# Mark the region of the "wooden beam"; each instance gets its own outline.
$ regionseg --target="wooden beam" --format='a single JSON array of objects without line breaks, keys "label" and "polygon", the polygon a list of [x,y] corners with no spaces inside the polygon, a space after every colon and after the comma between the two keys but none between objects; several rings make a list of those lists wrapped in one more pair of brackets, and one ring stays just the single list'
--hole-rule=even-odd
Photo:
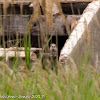
[{"label": "wooden beam", "polygon": [[84,2],[82,3],[88,2],[97,1],[95,0],[61,0],[61,3],[75,3],[79,2],[81,3]]},{"label": "wooden beam", "polygon": [[[6,61],[8,61],[8,59],[16,56],[21,58],[25,58],[25,51],[24,47],[19,47],[21,48],[17,47],[19,48],[15,47],[11,47],[9,48],[0,48],[0,57],[6,57]],[[41,49],[43,48],[31,48],[30,50],[30,54],[31,56],[33,52],[37,52],[36,53],[43,50]]]},{"label": "wooden beam", "polygon": [[[25,4],[29,4],[33,1],[31,0],[14,0],[13,3],[14,4],[21,4],[21,3]],[[12,4],[12,0],[6,0],[6,1],[4,0],[0,0],[0,4],[4,4],[5,2],[9,4]]]},{"label": "wooden beam", "polygon": [[[2,50],[3,51],[7,51],[5,52],[12,51],[25,51],[25,48],[23,47],[11,47],[9,48],[0,48],[0,54]],[[38,51],[42,51],[42,48],[30,48],[30,51],[34,52]]]},{"label": "wooden beam", "polygon": [[[7,32],[10,36],[12,34],[16,34],[16,29],[18,33],[22,35],[24,35],[26,33],[25,30],[26,29],[25,24],[28,23],[29,17],[29,15],[12,15],[6,15],[6,19],[0,19],[2,20],[6,20],[6,22],[10,22],[10,26],[9,23],[6,23],[4,30],[5,33],[3,34],[7,35]],[[62,20],[61,16],[59,15],[54,15],[53,18],[53,25],[54,25],[52,29],[49,31],[49,35],[54,35],[55,36],[57,32],[57,35],[61,36],[66,35],[67,35],[67,31],[64,31],[65,28],[64,23]],[[32,25],[34,26],[30,29],[32,30],[30,31],[32,36],[35,36],[40,35],[40,29],[38,21],[37,21],[33,23],[36,23],[36,26]],[[71,26],[72,20],[73,19],[74,19],[78,20],[80,17],[80,15],[65,15],[66,19],[67,22],[69,26]],[[45,26],[45,18],[42,14],[41,16],[42,21],[43,20],[42,25],[43,29]],[[15,18],[17,17],[17,21],[16,19],[14,21],[16,22],[14,22],[10,19],[14,18],[14,16],[15,16]],[[4,16],[5,15],[1,15],[0,17],[3,18]],[[25,23],[22,21],[26,20],[26,23]],[[20,28],[20,26],[23,26],[23,28]],[[14,23],[18,23],[19,24],[16,24]],[[4,24],[1,25],[4,26]],[[13,28],[13,32],[12,30]],[[21,22],[23,23],[20,23]],[[55,26],[57,27],[54,27]]]},{"label": "wooden beam", "polygon": [[[95,0],[62,0],[59,2],[64,3],[69,3],[82,2],[88,2],[97,1]],[[13,0],[14,5],[15,4],[17,4],[24,3],[22,4],[32,3],[32,0]],[[4,4],[4,2],[8,3],[12,3],[12,0],[0,0],[0,4]]]}]

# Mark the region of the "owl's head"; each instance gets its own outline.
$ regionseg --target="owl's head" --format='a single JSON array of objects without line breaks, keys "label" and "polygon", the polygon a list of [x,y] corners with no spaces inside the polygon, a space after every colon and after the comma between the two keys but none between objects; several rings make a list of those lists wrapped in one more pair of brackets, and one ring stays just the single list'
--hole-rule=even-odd
[{"label": "owl's head", "polygon": [[56,47],[56,44],[53,43],[49,46],[52,47],[54,47],[52,48]]},{"label": "owl's head", "polygon": [[52,43],[50,46],[50,50],[52,51],[56,51],[57,49],[56,44]]}]

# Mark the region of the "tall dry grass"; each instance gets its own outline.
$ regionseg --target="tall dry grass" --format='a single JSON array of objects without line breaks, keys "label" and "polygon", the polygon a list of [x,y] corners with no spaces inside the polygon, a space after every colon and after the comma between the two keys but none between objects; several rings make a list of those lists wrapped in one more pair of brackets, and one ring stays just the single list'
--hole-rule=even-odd
[{"label": "tall dry grass", "polygon": [[[64,68],[58,64],[59,68],[58,69],[58,75],[56,75],[56,73],[50,69],[47,71],[42,69],[41,62],[41,58],[37,60],[37,62],[36,67],[34,72],[32,72],[25,66],[25,62],[22,61],[21,64],[23,64],[18,66],[13,69],[10,69],[8,65],[4,62],[0,62],[0,100],[25,100],[29,99],[25,96],[29,96],[30,97],[29,100],[33,100],[34,99],[39,100],[37,99],[44,100],[99,100],[100,98],[100,76],[95,70],[92,66],[90,66],[88,62],[88,58],[84,58],[81,63],[80,66],[77,66],[73,60],[74,59],[70,59],[72,64],[68,66],[69,65],[64,66],[66,67]],[[47,0],[42,1],[42,8],[46,18],[46,29],[45,34],[41,32],[41,38],[44,39],[44,36],[48,41],[48,32],[49,30],[52,26],[52,10],[53,4],[54,2],[57,6],[62,17],[64,18],[64,16],[62,13],[61,7],[59,1],[55,0],[51,0],[50,2],[47,2]],[[41,25],[41,17],[40,19],[41,14],[39,4],[39,0],[35,0],[34,2],[33,0],[34,8],[38,8],[39,9],[35,9],[33,14],[32,15],[27,28],[27,32],[29,32],[33,22],[38,18],[39,18]],[[6,96],[18,96],[15,98],[2,98]],[[7,3],[4,7],[4,14],[6,14]],[[16,66],[17,62],[16,58],[13,65]],[[73,70],[73,67],[75,67],[75,70]],[[46,42],[43,42],[43,46],[44,44]],[[35,95],[39,95],[39,97],[38,97]],[[67,30],[68,28],[66,24]],[[42,28],[42,27],[43,26],[39,27]],[[20,97],[20,98],[17,97],[21,96]]]},{"label": "tall dry grass", "polygon": [[[2,95],[18,96],[14,99],[18,100],[22,100],[22,99],[26,100],[29,98],[25,97],[26,96],[30,96],[30,100],[36,99],[36,100],[40,99],[41,100],[73,100],[71,99],[78,100],[99,100],[100,98],[100,78],[99,74],[96,73],[88,63],[84,63],[87,62],[86,59],[83,60],[84,64],[82,64],[79,66],[77,66],[78,68],[75,74],[74,70],[72,68],[76,66],[75,64],[70,65],[68,68],[67,64],[65,68],[61,67],[58,68],[58,75],[56,75],[56,73],[50,70],[47,73],[47,71],[42,69],[39,58],[38,60],[37,67],[36,66],[35,72],[32,72],[27,69],[24,68],[20,70],[14,70],[14,71],[10,69],[13,73],[9,72],[8,70],[8,66],[4,63],[2,63],[0,62],[0,83],[0,100],[3,100],[1,97]],[[8,100],[12,100],[15,98],[7,98],[7,99]],[[22,97],[18,98],[20,94]],[[5,70],[1,71],[3,67],[4,69]],[[40,97],[35,97],[38,95]],[[70,61],[73,63],[73,60]],[[5,100],[6,98],[4,98],[4,99]]]}]

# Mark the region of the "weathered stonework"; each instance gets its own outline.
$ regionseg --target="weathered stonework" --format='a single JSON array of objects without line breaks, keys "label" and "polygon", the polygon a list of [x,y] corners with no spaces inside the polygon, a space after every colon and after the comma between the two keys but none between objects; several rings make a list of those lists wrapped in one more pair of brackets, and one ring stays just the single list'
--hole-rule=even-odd
[{"label": "weathered stonework", "polygon": [[69,38],[66,42],[62,50],[60,55],[60,59],[58,60],[65,62],[66,62],[66,61],[69,57],[70,55],[74,60],[76,64],[82,63],[81,62],[84,56],[86,60],[89,57],[90,62],[92,66],[96,67],[96,68],[100,73],[100,46],[99,48],[100,44],[100,38],[99,40],[100,34],[100,16],[99,18],[100,14],[100,1],[98,0],[99,1],[94,1],[88,5],[88,6],[83,13],[83,14],[78,22],[77,26],[75,28],[71,34]]}]

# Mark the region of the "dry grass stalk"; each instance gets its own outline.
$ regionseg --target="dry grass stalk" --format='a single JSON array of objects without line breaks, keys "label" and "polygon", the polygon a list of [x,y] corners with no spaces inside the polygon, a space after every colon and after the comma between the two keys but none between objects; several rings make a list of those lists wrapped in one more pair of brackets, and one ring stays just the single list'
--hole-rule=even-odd
[{"label": "dry grass stalk", "polygon": [[84,30],[85,28],[84,39],[87,44],[89,41],[89,37],[88,28],[86,20],[84,22]]},{"label": "dry grass stalk", "polygon": [[7,1],[6,3],[6,0],[4,1],[3,10],[3,14],[6,15],[7,13],[7,9],[9,5]]},{"label": "dry grass stalk", "polygon": [[6,69],[10,76],[11,75],[13,74],[13,72],[8,66],[8,65],[2,62],[0,62],[0,68],[3,67],[5,67],[5,71]]},{"label": "dry grass stalk", "polygon": [[66,26],[67,32],[69,36],[71,32],[70,29],[70,28],[67,21],[66,20],[66,19],[62,11],[62,9],[60,3],[62,1],[58,0],[54,0],[54,2],[58,8],[60,14]]},{"label": "dry grass stalk", "polygon": [[72,20],[71,26],[71,30],[72,32],[75,27],[77,23],[77,21],[74,17]]},{"label": "dry grass stalk", "polygon": [[40,9],[39,0],[34,1],[34,0],[33,1],[33,5],[35,9],[34,8],[34,13],[32,15],[30,19],[27,27],[26,32],[27,34],[29,32],[32,26],[34,21],[35,21],[39,18],[41,14]]},{"label": "dry grass stalk", "polygon": [[48,0],[45,0],[45,11],[46,23],[46,27],[47,33],[52,26],[53,20],[52,12],[53,14],[52,10],[53,6],[53,0],[50,0],[48,3]]},{"label": "dry grass stalk", "polygon": [[20,14],[23,15],[23,3],[20,3]]}]

